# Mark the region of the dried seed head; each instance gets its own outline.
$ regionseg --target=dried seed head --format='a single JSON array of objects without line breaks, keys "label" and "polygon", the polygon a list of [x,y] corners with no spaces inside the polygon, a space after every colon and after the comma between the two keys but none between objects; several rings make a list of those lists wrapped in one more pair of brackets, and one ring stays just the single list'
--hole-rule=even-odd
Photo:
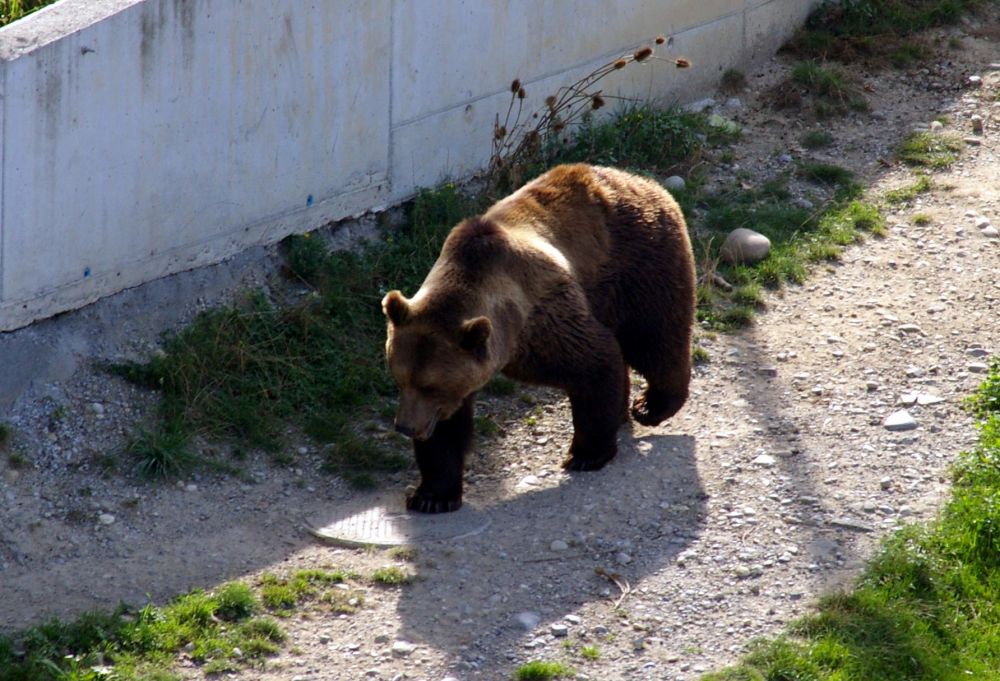
[{"label": "dried seed head", "polygon": [[511,93],[517,93],[521,88],[521,84],[519,79],[514,79],[511,84],[510,89]]},{"label": "dried seed head", "polygon": [[497,126],[495,129],[495,138],[499,140],[506,136],[507,132],[505,126]]},{"label": "dried seed head", "polygon": [[613,65],[614,69],[620,69],[625,67],[627,63],[628,62],[624,59],[618,59]]},{"label": "dried seed head", "polygon": [[638,50],[634,53],[633,57],[635,61],[639,62],[643,61],[648,58],[653,54],[653,47],[646,46]]},{"label": "dried seed head", "polygon": [[595,94],[592,98],[592,109],[595,110],[602,108],[605,104],[605,100],[599,94]]},{"label": "dried seed head", "polygon": [[550,95],[545,98],[545,102],[546,106],[550,109],[554,109],[556,102],[556,98],[554,95]]},{"label": "dried seed head", "polygon": [[675,66],[682,69],[688,68],[692,65],[689,60],[685,58],[679,58],[675,60]]},{"label": "dried seed head", "polygon": [[558,132],[565,128],[565,124],[563,121],[559,120],[554,123],[553,127],[556,132]]},{"label": "dried seed head", "polygon": [[655,44],[659,45],[663,44],[667,41],[666,40],[665,36],[661,35],[660,35],[655,38]]},{"label": "dried seed head", "polygon": [[526,95],[525,89],[521,86],[517,91],[517,95],[518,99],[524,99]]}]

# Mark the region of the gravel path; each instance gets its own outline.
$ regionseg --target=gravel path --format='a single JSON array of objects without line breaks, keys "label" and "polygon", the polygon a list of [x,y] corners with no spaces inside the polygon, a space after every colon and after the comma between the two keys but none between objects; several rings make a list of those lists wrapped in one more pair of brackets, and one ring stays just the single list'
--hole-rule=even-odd
[{"label": "gravel path", "polygon": [[[947,467],[977,436],[960,402],[981,382],[987,356],[1000,351],[1000,242],[985,225],[1000,227],[1000,75],[997,44],[973,22],[949,32],[965,43],[924,71],[859,73],[871,91],[872,111],[824,124],[838,142],[818,153],[799,148],[799,117],[767,109],[761,94],[789,68],[778,60],[750,77],[750,90],[717,110],[746,126],[732,163],[714,168],[717,180],[767,177],[805,158],[849,166],[878,192],[913,182],[909,169],[882,164],[904,132],[947,114],[946,128],[972,138],[971,115],[982,116],[986,127],[949,171],[934,174],[934,190],[889,218],[890,235],[849,249],[840,263],[819,269],[805,285],[768,296],[768,310],[745,332],[701,339],[712,361],[696,368],[691,400],[678,417],[658,428],[622,431],[619,457],[601,472],[568,476],[559,469],[570,420],[564,398],[537,390],[535,408],[510,399],[484,398],[479,411],[495,415],[501,435],[481,442],[470,471],[467,502],[491,515],[492,525],[478,536],[418,546],[411,585],[390,589],[363,586],[364,606],[353,616],[314,612],[287,620],[290,647],[265,668],[225,677],[246,680],[395,679],[503,679],[527,659],[565,660],[588,679],[688,679],[736,659],[753,637],[775,634],[825,592],[850,581],[887,531],[932,516],[947,492]],[[13,447],[27,462],[0,461],[0,627],[11,629],[116,603],[162,602],[175,593],[264,572],[328,565],[364,572],[395,561],[385,552],[333,548],[313,542],[297,522],[356,497],[342,483],[318,472],[318,453],[302,443],[300,469],[285,470],[253,462],[247,481],[201,475],[172,486],[145,485],[101,469],[156,398],[94,370],[95,360],[139,355],[155,345],[159,329],[174,327],[201,306],[249,284],[264,284],[276,265],[272,254],[260,248],[225,266],[179,275],[0,338],[0,418],[14,427]],[[600,658],[586,661],[577,652],[584,645],[597,646]],[[385,484],[400,491],[410,473]],[[969,74],[983,78],[980,88],[967,86]],[[619,574],[621,587],[597,571]]]}]

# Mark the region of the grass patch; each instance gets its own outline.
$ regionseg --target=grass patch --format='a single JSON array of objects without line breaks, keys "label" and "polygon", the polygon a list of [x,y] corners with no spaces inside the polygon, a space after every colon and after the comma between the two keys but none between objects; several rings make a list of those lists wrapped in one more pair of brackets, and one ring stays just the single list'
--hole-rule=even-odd
[{"label": "grass patch", "polygon": [[848,2],[837,2],[826,0],[811,13],[804,28],[796,34],[784,49],[800,57],[814,59],[833,59],[846,63],[862,61],[891,64],[900,67],[909,67],[930,57],[933,53],[927,46],[910,38],[913,34],[928,28],[956,23],[964,13],[975,10],[984,4],[982,0],[852,0]]},{"label": "grass patch", "polygon": [[965,146],[960,136],[950,133],[912,132],[903,140],[898,150],[898,156],[900,160],[909,165],[938,169],[946,168],[956,161],[959,153],[963,150]]},{"label": "grass patch", "polygon": [[734,95],[743,91],[747,86],[747,78],[743,71],[735,68],[728,68],[723,73],[720,79],[719,89],[724,93]]},{"label": "grass patch", "polygon": [[922,213],[918,213],[913,215],[912,220],[915,225],[922,226],[929,224],[933,221],[930,216],[926,214]]},{"label": "grass patch", "polygon": [[[832,199],[819,209],[807,209],[793,203],[787,188],[787,177],[783,176],[762,183],[756,188],[746,189],[742,186],[729,191],[696,197],[695,206],[702,217],[697,224],[700,278],[697,294],[699,320],[703,328],[729,330],[745,326],[753,320],[756,309],[763,304],[763,288],[778,288],[785,284],[803,283],[813,263],[838,259],[844,246],[860,241],[866,232],[882,236],[885,232],[884,219],[877,207],[856,198],[861,191],[850,172],[840,167],[821,164],[803,164],[798,173],[829,186],[834,190]],[[730,265],[721,261],[717,250],[730,230],[745,226],[767,236],[772,245],[768,258],[752,265]],[[722,285],[713,274],[721,278],[728,286]]]},{"label": "grass patch", "polygon": [[896,205],[910,203],[919,195],[930,191],[932,187],[932,183],[929,176],[925,174],[921,174],[913,183],[897,189],[886,192],[884,197],[886,202],[891,205]]},{"label": "grass patch", "polygon": [[832,144],[834,140],[832,134],[825,130],[819,129],[815,129],[809,131],[802,135],[801,142],[805,148],[812,149],[822,148]]},{"label": "grass patch", "polygon": [[412,576],[400,568],[393,566],[387,566],[375,570],[371,576],[371,581],[377,584],[394,586],[397,585],[407,584],[412,580]]},{"label": "grass patch", "polygon": [[9,445],[13,436],[13,429],[6,423],[0,422],[0,450],[6,449]]},{"label": "grass patch", "polygon": [[550,681],[554,679],[569,677],[575,674],[574,670],[570,667],[560,662],[542,661],[532,661],[520,666],[514,673],[513,678],[516,681]]},{"label": "grass patch", "polygon": [[861,88],[847,72],[836,66],[828,66],[811,60],[798,63],[793,69],[791,75],[791,82],[804,89],[814,98],[813,110],[817,117],[821,119],[844,114],[851,110],[860,111],[868,111],[868,105]]},{"label": "grass patch", "polygon": [[591,645],[582,646],[579,651],[580,656],[589,661],[594,661],[600,658],[600,652],[597,646]]},{"label": "grass patch", "polygon": [[33,12],[56,1],[57,0],[0,0],[0,27],[4,26]]},{"label": "grass patch", "polygon": [[980,442],[974,451],[962,453],[953,470],[952,495],[938,519],[926,525],[906,527],[887,539],[852,591],[823,598],[815,613],[793,624],[786,635],[775,640],[760,642],[738,666],[703,677],[711,681],[746,679],[806,679],[820,681],[941,681],[963,679],[1000,679],[1000,455],[1000,359],[993,359],[987,379],[966,404],[979,420]]}]

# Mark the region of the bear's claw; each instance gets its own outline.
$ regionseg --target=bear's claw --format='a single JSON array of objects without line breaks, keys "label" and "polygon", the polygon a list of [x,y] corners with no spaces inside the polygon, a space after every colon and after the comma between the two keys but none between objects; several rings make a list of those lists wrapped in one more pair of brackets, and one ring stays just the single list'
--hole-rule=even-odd
[{"label": "bear's claw", "polygon": [[647,389],[644,393],[636,397],[633,403],[631,412],[634,419],[639,423],[646,426],[657,426],[678,412],[685,402],[685,398],[665,394]]},{"label": "bear's claw", "polygon": [[438,498],[432,495],[417,490],[406,497],[406,509],[410,511],[429,514],[453,512],[458,510],[462,505],[462,501],[461,496],[450,498]]}]

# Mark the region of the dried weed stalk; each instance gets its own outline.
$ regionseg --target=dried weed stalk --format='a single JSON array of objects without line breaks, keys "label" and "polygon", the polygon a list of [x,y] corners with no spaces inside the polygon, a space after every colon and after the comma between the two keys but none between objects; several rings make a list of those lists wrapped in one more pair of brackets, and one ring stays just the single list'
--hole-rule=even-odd
[{"label": "dried weed stalk", "polygon": [[[689,68],[690,62],[685,58],[667,59],[655,56],[653,46],[647,45],[607,63],[570,85],[561,87],[553,94],[546,97],[544,107],[528,115],[524,112],[525,88],[520,79],[514,79],[510,86],[511,98],[503,120],[497,113],[493,133],[493,142],[489,168],[490,181],[495,185],[505,180],[514,187],[520,184],[524,166],[539,157],[545,143],[579,122],[585,114],[603,108],[609,99],[625,99],[604,94],[597,86],[605,77],[634,63],[665,61],[672,63],[676,68]],[[668,43],[667,38],[659,36],[653,41],[656,46]]]}]

